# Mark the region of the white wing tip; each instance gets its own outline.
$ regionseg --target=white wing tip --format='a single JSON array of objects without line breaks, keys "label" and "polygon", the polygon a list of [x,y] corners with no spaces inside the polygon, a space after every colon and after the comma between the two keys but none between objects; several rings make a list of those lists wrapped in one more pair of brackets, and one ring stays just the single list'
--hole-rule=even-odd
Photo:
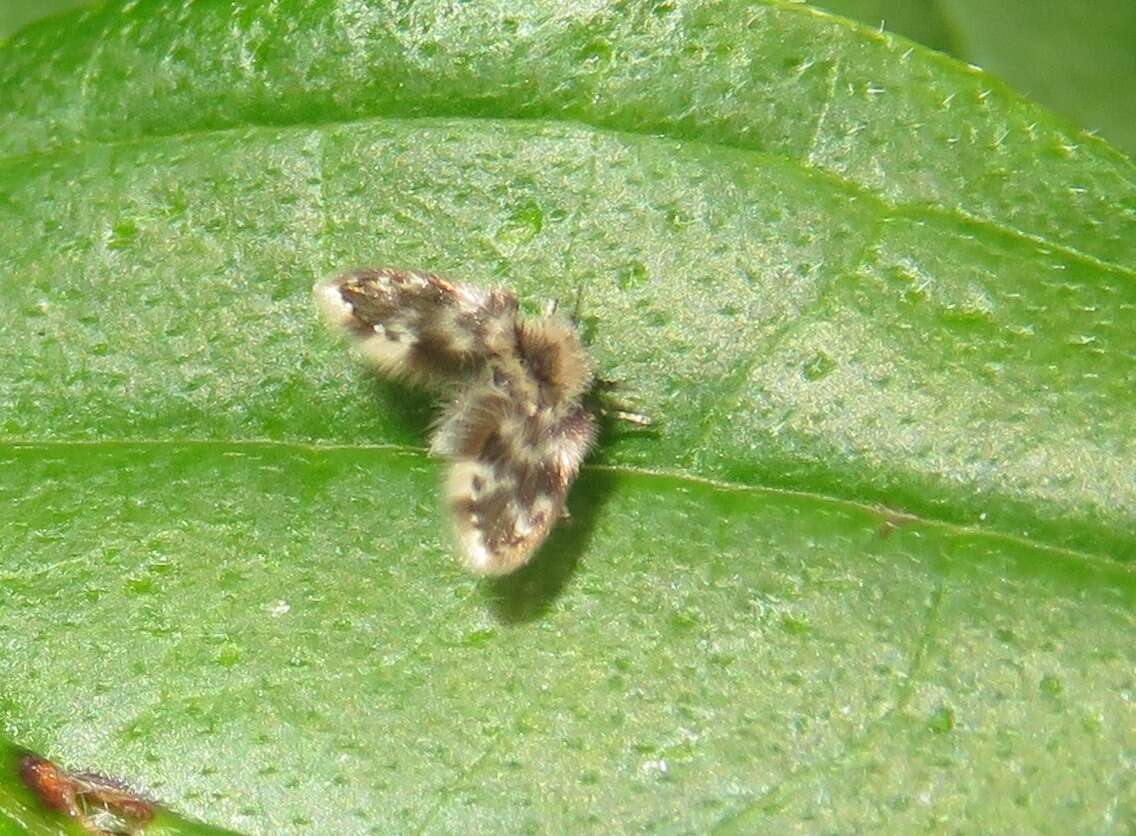
[{"label": "white wing tip", "polygon": [[353,306],[344,299],[339,286],[339,276],[334,276],[322,280],[316,283],[313,288],[313,297],[326,322],[331,326],[338,328],[344,328],[354,319]]}]

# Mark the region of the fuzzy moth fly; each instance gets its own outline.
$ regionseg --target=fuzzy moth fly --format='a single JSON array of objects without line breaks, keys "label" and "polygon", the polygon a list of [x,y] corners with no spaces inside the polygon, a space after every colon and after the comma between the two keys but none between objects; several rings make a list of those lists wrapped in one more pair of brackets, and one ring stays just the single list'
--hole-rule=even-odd
[{"label": "fuzzy moth fly", "polygon": [[352,336],[361,354],[382,373],[427,387],[446,401],[431,441],[431,453],[448,459],[447,505],[466,564],[477,574],[504,575],[526,564],[564,512],[567,493],[596,434],[596,422],[582,399],[594,384],[594,367],[572,323],[552,313],[536,319],[520,315],[517,298],[506,289],[485,290],[421,271],[383,268],[354,270],[318,283],[313,292],[329,325]]}]

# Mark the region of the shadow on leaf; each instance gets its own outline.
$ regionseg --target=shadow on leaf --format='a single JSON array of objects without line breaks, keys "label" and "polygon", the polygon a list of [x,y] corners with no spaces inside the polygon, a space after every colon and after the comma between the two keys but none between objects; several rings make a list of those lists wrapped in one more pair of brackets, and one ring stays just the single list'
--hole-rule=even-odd
[{"label": "shadow on leaf", "polygon": [[610,472],[585,469],[570,493],[568,504],[572,516],[559,523],[532,562],[511,575],[489,581],[484,587],[490,607],[497,618],[506,623],[515,624],[530,622],[541,617],[562,593],[574,573],[591,540],[600,510],[616,487],[617,475]]},{"label": "shadow on leaf", "polygon": [[[497,618],[506,623],[519,624],[539,619],[562,593],[575,571],[590,542],[600,510],[616,486],[617,475],[603,470],[589,470],[585,468],[569,493],[568,506],[571,516],[559,522],[532,562],[513,574],[487,582],[484,586],[489,605]],[[378,409],[388,422],[388,428],[407,444],[428,446],[430,430],[441,408],[435,395],[415,390],[400,383],[369,377],[370,388]],[[625,429],[628,425],[607,414],[599,414],[600,442],[593,458],[602,461],[604,449],[625,435],[654,437],[656,430],[640,427]]]},{"label": "shadow on leaf", "polygon": [[379,416],[387,423],[387,427],[400,443],[425,447],[429,445],[431,428],[439,412],[438,400],[435,395],[416,389],[397,381],[388,381],[369,374],[366,379]]}]

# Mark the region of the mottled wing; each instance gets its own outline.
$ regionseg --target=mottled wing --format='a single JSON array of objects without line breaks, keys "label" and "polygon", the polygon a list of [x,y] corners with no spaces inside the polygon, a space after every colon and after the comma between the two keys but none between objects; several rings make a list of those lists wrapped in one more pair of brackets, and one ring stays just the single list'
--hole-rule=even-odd
[{"label": "mottled wing", "polygon": [[448,500],[457,536],[467,564],[475,572],[490,575],[506,574],[526,563],[564,512],[566,497],[596,432],[592,416],[578,403],[563,411],[548,409],[526,414],[517,402],[489,384],[467,393],[455,403],[439,429],[439,437],[445,439],[443,452],[453,459],[448,485]]},{"label": "mottled wing", "polygon": [[382,372],[428,384],[440,384],[467,376],[482,366],[488,353],[487,338],[511,325],[518,306],[513,294],[499,290],[487,291],[467,285],[452,283],[439,276],[419,271],[382,268],[354,270],[319,283],[314,288],[315,299],[330,325],[353,336],[362,354]]}]

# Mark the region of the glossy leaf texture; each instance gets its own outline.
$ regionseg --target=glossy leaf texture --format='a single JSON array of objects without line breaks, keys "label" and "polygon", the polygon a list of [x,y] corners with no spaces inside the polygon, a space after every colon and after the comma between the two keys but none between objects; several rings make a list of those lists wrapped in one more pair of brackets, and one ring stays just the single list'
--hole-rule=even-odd
[{"label": "glossy leaf texture", "polygon": [[[1131,773],[1136,489],[1133,433],[1136,171],[1126,158],[966,66],[802,6],[749,3],[386,5],[323,1],[239,6],[141,2],[29,28],[0,51],[0,256],[2,260],[0,546],[0,717],[11,740],[61,762],[123,777],[198,820],[246,832],[643,829],[976,828],[996,817],[1014,828],[1108,829],[1136,813]],[[467,578],[449,550],[437,500],[442,465],[425,457],[430,400],[370,378],[316,320],[308,291],[319,276],[360,264],[426,267],[469,282],[512,286],[531,308],[581,292],[583,330],[602,369],[657,424],[646,431],[609,424],[569,503],[572,513],[531,568],[499,583]]]}]

